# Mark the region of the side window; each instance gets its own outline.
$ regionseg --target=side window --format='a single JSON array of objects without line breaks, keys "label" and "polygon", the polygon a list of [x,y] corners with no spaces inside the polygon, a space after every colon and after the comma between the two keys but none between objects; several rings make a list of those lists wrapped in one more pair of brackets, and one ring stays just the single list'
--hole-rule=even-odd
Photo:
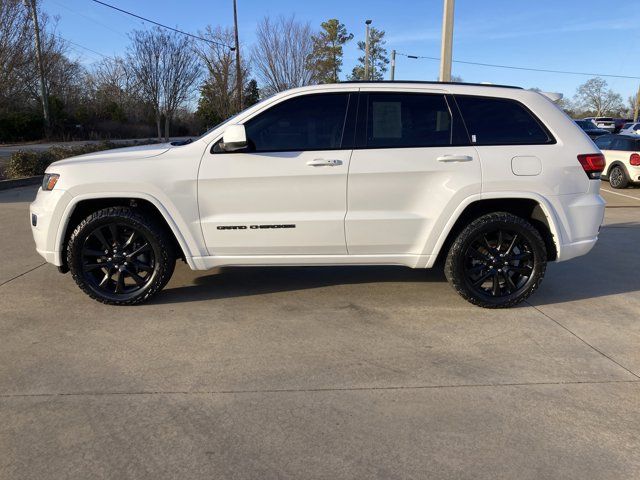
[{"label": "side window", "polygon": [[633,151],[634,143],[633,141],[623,137],[618,137],[613,139],[610,149],[612,150],[625,151]]},{"label": "side window", "polygon": [[614,138],[613,136],[605,135],[604,136],[598,137],[594,142],[599,149],[604,150],[609,150],[611,146],[612,142]]},{"label": "side window", "polygon": [[245,123],[247,135],[251,151],[260,152],[291,151],[320,150],[339,149],[341,145],[349,97],[349,93],[338,93],[334,94],[326,94],[306,95],[283,101]]},{"label": "side window", "polygon": [[362,117],[360,124],[365,130],[366,136],[363,147],[374,148],[429,147],[451,145],[455,143],[454,132],[455,124],[444,95],[435,94],[393,93],[370,93],[361,95],[366,103],[366,120]]},{"label": "side window", "polygon": [[640,124],[635,124],[635,126],[633,128],[634,131],[636,131],[640,130]]},{"label": "side window", "polygon": [[469,96],[460,95],[455,97],[473,144],[478,145],[531,145],[553,143],[556,142],[537,118],[520,103],[514,100],[498,98]]}]

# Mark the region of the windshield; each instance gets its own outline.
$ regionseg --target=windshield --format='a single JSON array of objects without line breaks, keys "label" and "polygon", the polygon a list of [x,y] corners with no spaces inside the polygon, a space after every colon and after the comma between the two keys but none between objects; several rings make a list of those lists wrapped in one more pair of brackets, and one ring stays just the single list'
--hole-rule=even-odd
[{"label": "windshield", "polygon": [[593,129],[596,127],[595,126],[591,121],[587,120],[580,120],[576,121],[577,126],[578,125],[583,129]]}]

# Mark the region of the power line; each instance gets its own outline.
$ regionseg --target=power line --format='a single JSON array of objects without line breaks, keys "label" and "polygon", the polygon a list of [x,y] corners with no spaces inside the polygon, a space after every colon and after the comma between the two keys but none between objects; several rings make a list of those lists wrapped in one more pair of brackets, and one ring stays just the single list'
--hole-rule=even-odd
[{"label": "power line", "polygon": [[232,51],[234,51],[235,47],[219,42],[208,39],[179,30],[141,16],[106,3],[99,0],[91,0],[94,2],[115,10],[128,15],[139,19],[158,26],[193,38],[209,43],[228,48]]},{"label": "power line", "polygon": [[57,34],[53,34],[55,35],[63,41],[75,46],[83,49],[98,55],[105,58],[110,58],[109,56],[96,51],[82,45],[69,40]]},{"label": "power line", "polygon": [[75,10],[69,7],[54,0],[49,0],[61,7],[75,14],[83,17],[105,28],[125,37],[128,36],[122,32],[111,27],[95,19],[90,16],[83,13]]},{"label": "power line", "polygon": [[[491,64],[487,63],[453,60],[453,63],[455,63],[488,67],[518,70],[539,72],[546,73],[569,74],[574,75],[592,76],[616,78],[638,80],[640,80],[640,77],[636,76],[617,75],[611,74],[594,73],[546,69],[514,66],[510,65]],[[414,59],[425,59],[439,61],[441,58],[436,57],[411,55],[399,52],[396,52],[396,55],[400,55]]]}]

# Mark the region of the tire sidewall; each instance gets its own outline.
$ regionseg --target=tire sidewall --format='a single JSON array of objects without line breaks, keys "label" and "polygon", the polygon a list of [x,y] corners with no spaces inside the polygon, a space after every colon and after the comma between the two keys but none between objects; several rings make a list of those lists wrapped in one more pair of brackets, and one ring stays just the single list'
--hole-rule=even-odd
[{"label": "tire sidewall", "polygon": [[[109,304],[133,304],[144,301],[165,285],[167,274],[171,276],[173,263],[167,263],[168,255],[166,246],[157,232],[134,214],[123,215],[113,212],[100,211],[83,221],[73,233],[68,245],[67,254],[68,263],[74,279],[79,286],[83,290],[93,298]],[[102,291],[84,276],[82,250],[87,237],[98,228],[103,227],[112,223],[132,227],[139,231],[150,245],[154,255],[154,266],[151,279],[143,288],[129,294],[115,294]]]},{"label": "tire sidewall", "polygon": [[[464,229],[459,238],[464,238],[461,242],[455,244],[455,252],[451,259],[452,274],[457,278],[457,285],[465,291],[466,296],[476,300],[478,304],[489,306],[508,306],[520,302],[536,289],[546,269],[546,249],[541,238],[519,222],[514,222],[495,219],[478,226],[475,221]],[[466,251],[479,235],[497,230],[502,229],[514,232],[525,237],[531,247],[533,255],[533,271],[524,287],[507,296],[495,297],[481,293],[472,287],[465,273]],[[531,225],[531,229],[536,228]]]}]

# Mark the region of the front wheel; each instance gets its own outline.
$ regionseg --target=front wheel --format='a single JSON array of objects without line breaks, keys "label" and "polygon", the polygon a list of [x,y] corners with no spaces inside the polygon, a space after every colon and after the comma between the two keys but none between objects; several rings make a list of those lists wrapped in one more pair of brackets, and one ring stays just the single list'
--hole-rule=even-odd
[{"label": "front wheel", "polygon": [[83,291],[91,297],[103,303],[114,305],[132,305],[146,301],[162,289],[170,279],[175,266],[175,254],[172,240],[163,228],[150,219],[133,209],[125,207],[110,207],[96,212],[85,219],[76,227],[69,241],[67,249],[67,261],[74,280]]},{"label": "front wheel", "polygon": [[445,263],[445,275],[450,283],[463,298],[476,305],[488,308],[504,308],[513,306],[523,301],[533,293],[539,286],[545,273],[547,256],[545,244],[539,232],[533,225],[522,218],[505,212],[498,212],[485,215],[470,223],[458,236],[451,247]]}]

